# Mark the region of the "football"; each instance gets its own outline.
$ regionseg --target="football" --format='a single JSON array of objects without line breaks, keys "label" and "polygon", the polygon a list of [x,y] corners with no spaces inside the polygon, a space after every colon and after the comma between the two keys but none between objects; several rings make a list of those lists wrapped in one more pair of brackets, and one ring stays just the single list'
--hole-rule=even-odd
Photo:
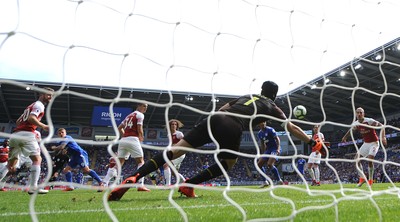
[{"label": "football", "polygon": [[307,111],[305,107],[301,105],[296,106],[293,110],[293,115],[298,119],[304,119],[307,113]]}]

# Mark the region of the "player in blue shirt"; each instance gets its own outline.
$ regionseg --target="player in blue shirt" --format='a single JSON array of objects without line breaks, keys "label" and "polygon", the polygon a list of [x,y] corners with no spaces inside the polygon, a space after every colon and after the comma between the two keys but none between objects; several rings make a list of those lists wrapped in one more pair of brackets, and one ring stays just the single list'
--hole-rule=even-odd
[{"label": "player in blue shirt", "polygon": [[[87,152],[83,149],[76,143],[72,137],[66,134],[66,130],[63,128],[59,128],[57,132],[58,136],[66,140],[60,141],[59,146],[52,148],[56,150],[66,149],[68,155],[70,159],[67,165],[63,170],[67,182],[71,183],[71,186],[66,187],[64,191],[72,191],[75,189],[72,185],[72,174],[71,170],[80,167],[83,173],[90,175],[93,179],[97,181],[100,187],[103,187],[103,183],[97,173],[89,168],[89,160]],[[102,192],[102,189],[99,189],[98,192]]]},{"label": "player in blue shirt", "polygon": [[[282,185],[283,183],[278,170],[274,164],[278,160],[277,156],[279,156],[280,152],[280,140],[275,131],[274,128],[267,126],[266,120],[258,125],[260,129],[257,136],[260,141],[260,145],[261,153],[266,154],[273,156],[274,157],[261,157],[258,161],[258,165],[261,169],[267,162],[267,167],[274,175],[278,185]],[[267,179],[259,188],[262,188],[270,185]],[[266,171],[264,168],[264,174]]]},{"label": "player in blue shirt", "polygon": [[301,176],[304,176],[304,167],[306,163],[306,160],[303,158],[301,158],[297,160],[297,168],[299,171],[301,175],[297,175],[301,178]]},{"label": "player in blue shirt", "polygon": [[301,159],[298,159],[297,163],[297,167],[299,171],[303,176],[304,174],[304,167],[306,163],[306,160],[303,158],[299,158]]}]

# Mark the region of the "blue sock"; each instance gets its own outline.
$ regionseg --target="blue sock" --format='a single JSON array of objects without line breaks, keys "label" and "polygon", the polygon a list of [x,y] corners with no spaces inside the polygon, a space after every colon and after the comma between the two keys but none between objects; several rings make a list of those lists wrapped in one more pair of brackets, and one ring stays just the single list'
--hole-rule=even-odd
[{"label": "blue sock", "polygon": [[83,180],[82,182],[83,176],[83,175],[80,171],[75,177],[76,183],[81,184],[82,184]]},{"label": "blue sock", "polygon": [[281,180],[278,170],[275,166],[274,167],[273,165],[271,170],[273,174],[274,174],[276,179],[278,180],[276,181],[280,181]]},{"label": "blue sock", "polygon": [[262,169],[263,173],[267,174],[267,170],[266,170],[265,166],[262,166],[261,171]]},{"label": "blue sock", "polygon": [[102,182],[100,178],[96,172],[92,170],[90,170],[89,173],[89,175],[99,183],[101,183]]},{"label": "blue sock", "polygon": [[67,172],[65,175],[66,179],[66,181],[72,183],[72,173],[71,172]]}]

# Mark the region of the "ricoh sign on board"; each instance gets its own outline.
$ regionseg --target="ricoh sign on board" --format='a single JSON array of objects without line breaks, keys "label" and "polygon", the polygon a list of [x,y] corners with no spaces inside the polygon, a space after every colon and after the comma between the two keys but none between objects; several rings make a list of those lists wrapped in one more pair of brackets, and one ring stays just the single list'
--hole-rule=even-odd
[{"label": "ricoh sign on board", "polygon": [[112,126],[111,120],[111,116],[114,116],[115,121],[117,126],[123,121],[126,116],[132,112],[133,112],[133,108],[119,107],[113,107],[113,112],[110,112],[110,110],[108,106],[96,106],[93,108],[91,125],[94,126]]}]

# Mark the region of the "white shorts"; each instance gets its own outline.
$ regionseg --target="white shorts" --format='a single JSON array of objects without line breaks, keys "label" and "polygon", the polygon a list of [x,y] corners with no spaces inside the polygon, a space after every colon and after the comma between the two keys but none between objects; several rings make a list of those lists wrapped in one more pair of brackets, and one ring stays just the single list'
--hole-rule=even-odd
[{"label": "white shorts", "polygon": [[112,168],[108,168],[108,170],[106,176],[108,176],[110,179],[117,176],[117,169],[113,167]]},{"label": "white shorts", "polygon": [[369,155],[375,156],[377,153],[379,149],[379,142],[377,141],[375,142],[368,143],[364,142],[362,146],[360,147],[359,152],[362,157],[367,157]]},{"label": "white shorts", "polygon": [[18,160],[16,166],[17,169],[21,168],[24,165],[29,168],[31,167],[33,163],[31,159],[29,159],[31,158],[23,155],[19,155]]},{"label": "white shorts", "polygon": [[144,157],[143,156],[143,150],[141,146],[141,144],[138,137],[135,137],[132,136],[128,137],[124,137],[120,139],[118,146],[118,158],[125,158],[125,159],[129,158],[129,154],[130,155],[134,158]]},{"label": "white shorts", "polygon": [[308,163],[315,164],[320,164],[321,158],[321,153],[318,152],[318,155],[317,152],[312,152],[309,157],[311,158],[308,159]]},{"label": "white shorts", "polygon": [[186,154],[183,155],[173,160],[171,160],[171,161],[174,165],[177,170],[179,170],[183,161],[185,158]]},{"label": "white shorts", "polygon": [[15,158],[19,158],[20,155],[23,155],[27,157],[32,156],[36,156],[40,155],[40,148],[36,138],[36,134],[34,132],[26,131],[20,131],[12,134],[12,136],[15,135],[22,137],[24,137],[24,139],[17,138],[13,137],[11,137],[9,144],[10,146],[9,159]]}]

